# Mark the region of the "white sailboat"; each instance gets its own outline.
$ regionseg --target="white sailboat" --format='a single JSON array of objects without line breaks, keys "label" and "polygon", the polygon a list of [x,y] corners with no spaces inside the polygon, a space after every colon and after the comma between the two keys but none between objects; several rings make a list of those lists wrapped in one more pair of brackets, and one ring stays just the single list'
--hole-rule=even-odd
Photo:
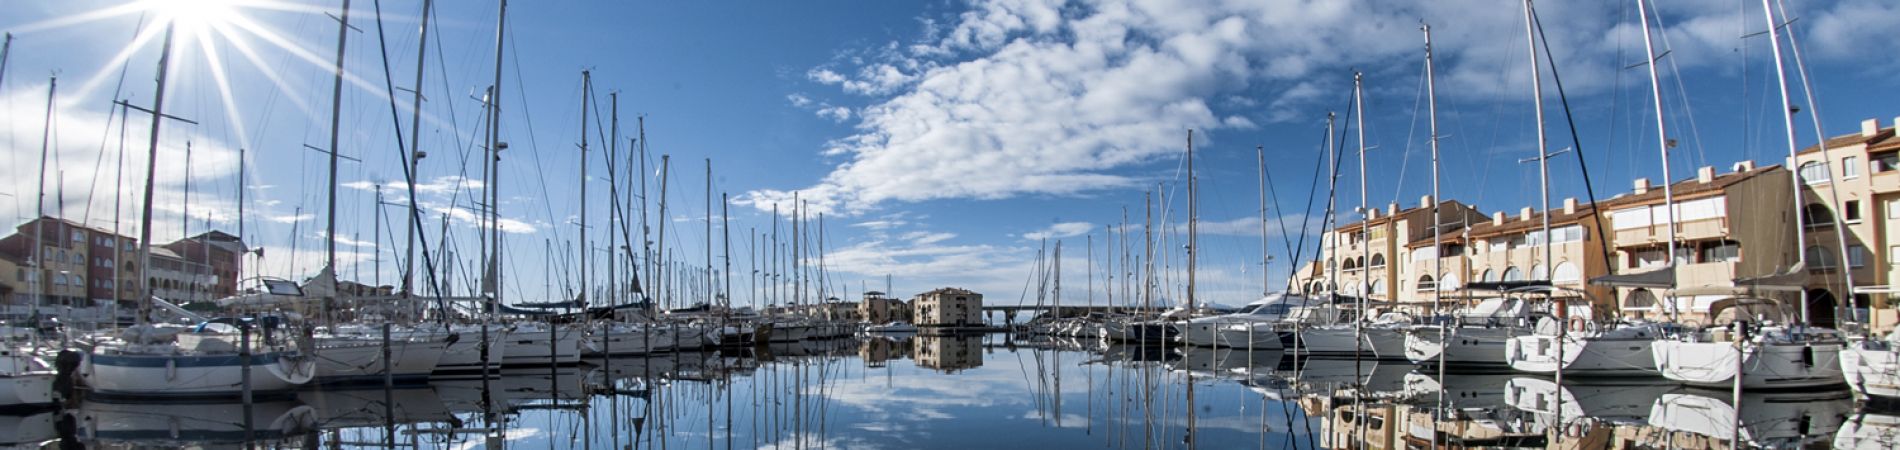
[{"label": "white sailboat", "polygon": [[1239,348],[1254,350],[1279,350],[1284,348],[1280,331],[1274,326],[1283,322],[1294,306],[1308,303],[1308,298],[1294,294],[1276,293],[1247,304],[1235,313],[1190,319],[1172,326],[1178,331],[1181,342],[1194,346]]},{"label": "white sailboat", "polygon": [[501,341],[503,357],[502,365],[507,367],[526,366],[570,365],[580,363],[584,331],[579,329],[536,321],[523,321],[513,325],[507,334],[507,340]]},{"label": "white sailboat", "polygon": [[1540,315],[1529,330],[1506,341],[1504,359],[1516,371],[1537,374],[1554,374],[1560,371],[1567,375],[1602,377],[1653,377],[1659,373],[1652,355],[1652,344],[1666,332],[1663,326],[1649,322],[1595,321],[1588,305],[1592,304],[1585,292],[1549,286],[1542,286],[1515,291],[1519,295],[1537,294],[1549,298],[1553,311],[1563,308],[1563,315]]},{"label": "white sailboat", "polygon": [[14,327],[0,327],[4,341],[0,343],[0,410],[36,407],[55,403],[54,388],[55,370],[38,354],[30,341],[32,331]]},{"label": "white sailboat", "polygon": [[1493,369],[1508,367],[1506,345],[1514,337],[1527,333],[1522,324],[1527,318],[1527,308],[1523,301],[1514,297],[1496,297],[1483,300],[1452,315],[1450,324],[1438,325],[1422,325],[1406,329],[1405,355],[1408,360],[1420,364],[1437,362],[1441,357],[1448,367],[1454,370]]},{"label": "white sailboat", "polygon": [[1655,362],[1664,378],[1690,385],[1721,388],[1731,388],[1740,372],[1740,386],[1746,389],[1767,389],[1836,386],[1845,382],[1838,353],[1847,345],[1840,333],[1832,329],[1788,324],[1785,320],[1759,320],[1752,313],[1768,314],[1781,312],[1779,303],[1772,300],[1743,298],[1717,301],[1711,308],[1711,315],[1725,324],[1685,333],[1676,338],[1656,341],[1653,347]]},{"label": "white sailboat", "polygon": [[1846,382],[1857,395],[1869,398],[1890,401],[1900,401],[1900,333],[1890,332],[1885,339],[1867,339],[1852,341],[1840,351],[1840,365]]}]

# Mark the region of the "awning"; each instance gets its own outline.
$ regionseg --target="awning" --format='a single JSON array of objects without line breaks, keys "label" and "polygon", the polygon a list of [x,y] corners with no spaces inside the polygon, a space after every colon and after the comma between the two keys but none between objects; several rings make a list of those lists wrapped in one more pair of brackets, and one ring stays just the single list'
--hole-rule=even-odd
[{"label": "awning", "polygon": [[1674,266],[1666,266],[1661,268],[1643,272],[1620,274],[1614,274],[1597,277],[1590,279],[1589,283],[1593,285],[1615,287],[1634,287],[1664,289],[1675,286]]}]

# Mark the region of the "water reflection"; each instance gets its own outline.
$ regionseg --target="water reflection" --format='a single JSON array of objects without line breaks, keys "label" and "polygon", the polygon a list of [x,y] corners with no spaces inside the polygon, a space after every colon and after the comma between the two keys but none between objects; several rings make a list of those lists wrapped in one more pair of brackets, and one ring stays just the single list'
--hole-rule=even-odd
[{"label": "water reflection", "polygon": [[614,448],[1256,448],[1260,449],[1387,448],[1895,448],[1900,442],[1900,412],[1858,406],[1845,390],[1734,393],[1627,380],[1565,380],[1505,373],[1462,373],[1440,376],[1433,366],[1297,355],[1274,351],[1117,345],[1048,336],[893,336],[778,343],[756,348],[592,360],[576,368],[509,369],[499,378],[439,380],[418,388],[305,391],[293,399],[256,403],[137,404],[79,401],[60,411],[28,411],[0,416],[0,444],[11,447],[126,448]]}]

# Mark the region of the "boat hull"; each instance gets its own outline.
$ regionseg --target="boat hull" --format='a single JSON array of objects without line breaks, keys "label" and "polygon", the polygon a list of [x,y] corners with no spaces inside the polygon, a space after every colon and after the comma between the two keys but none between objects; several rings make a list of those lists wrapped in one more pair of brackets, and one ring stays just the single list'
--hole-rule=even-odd
[{"label": "boat hull", "polygon": [[1727,388],[1732,386],[1737,368],[1737,358],[1741,359],[1742,385],[1745,389],[1777,389],[1834,386],[1846,383],[1840,364],[1839,354],[1843,346],[1838,343],[1760,344],[1749,343],[1740,351],[1732,342],[1689,342],[1673,340],[1660,340],[1653,344],[1653,355],[1658,369],[1664,378],[1690,385],[1715,388]]},{"label": "boat hull", "polygon": [[445,341],[434,339],[402,340],[392,339],[388,344],[388,358],[384,357],[384,342],[365,338],[348,338],[344,339],[320,339],[313,352],[317,365],[316,383],[330,385],[353,384],[380,384],[387,380],[399,383],[424,383],[435,370],[442,355],[448,346]]},{"label": "boat hull", "polygon": [[1844,379],[1857,395],[1891,402],[1900,401],[1900,351],[1887,342],[1861,342],[1840,351],[1840,364]]},{"label": "boat hull", "polygon": [[[96,396],[136,398],[232,398],[242,396],[246,378],[242,374],[243,363],[238,355],[191,356],[187,355],[124,355],[88,354],[82,362],[80,377]],[[287,394],[314,378],[317,363],[311,358],[298,357],[288,352],[270,352],[252,356],[249,382],[253,395],[276,395]]]},{"label": "boat hull", "polygon": [[1435,363],[1442,357],[1448,368],[1471,369],[1504,369],[1509,367],[1506,358],[1507,342],[1519,332],[1506,328],[1489,328],[1455,327],[1445,329],[1445,337],[1440,340],[1440,329],[1433,327],[1420,327],[1407,330],[1405,348],[1406,359],[1418,364]]},{"label": "boat hull", "polygon": [[1577,333],[1562,337],[1535,334],[1514,337],[1507,342],[1506,357],[1511,367],[1520,372],[1540,374],[1553,374],[1561,369],[1565,375],[1611,377],[1651,377],[1659,374],[1652,347],[1656,341],[1655,336],[1650,334],[1622,336]]},{"label": "boat hull", "polygon": [[575,330],[564,328],[557,328],[552,332],[546,329],[518,329],[508,334],[508,338],[503,344],[503,367],[519,367],[578,364],[581,359],[581,333]]},{"label": "boat hull", "polygon": [[1363,337],[1351,327],[1326,327],[1324,328],[1308,328],[1299,331],[1302,352],[1313,356],[1360,357],[1370,359],[1405,361],[1405,335],[1398,330],[1379,327],[1363,327]]},{"label": "boat hull", "polygon": [[1253,350],[1283,350],[1280,334],[1264,324],[1238,323],[1201,322],[1176,325],[1181,342],[1192,346],[1203,347],[1250,349]]}]

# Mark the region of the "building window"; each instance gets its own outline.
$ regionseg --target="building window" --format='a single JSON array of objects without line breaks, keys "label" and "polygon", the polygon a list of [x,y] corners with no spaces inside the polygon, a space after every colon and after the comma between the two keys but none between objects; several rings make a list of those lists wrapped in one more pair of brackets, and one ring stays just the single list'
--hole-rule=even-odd
[{"label": "building window", "polygon": [[1383,268],[1386,264],[1386,260],[1383,254],[1374,254],[1371,259],[1369,267],[1374,268]]},{"label": "building window", "polygon": [[1638,288],[1626,295],[1624,308],[1632,310],[1649,310],[1654,309],[1657,305],[1657,300],[1652,292],[1646,289]]},{"label": "building window", "polygon": [[1850,245],[1846,247],[1848,261],[1851,268],[1860,268],[1865,266],[1865,256],[1866,252],[1864,246],[1855,244],[1857,245]]},{"label": "building window", "polygon": [[1739,260],[1739,246],[1738,242],[1725,240],[1717,242],[1706,244],[1701,247],[1699,260],[1704,263],[1715,262],[1723,262]]},{"label": "building window", "polygon": [[1805,251],[1806,260],[1810,268],[1815,269],[1830,269],[1836,267],[1837,263],[1833,258],[1830,252],[1821,246],[1816,245],[1807,247]]},{"label": "building window", "polygon": [[1655,248],[1630,252],[1627,268],[1640,268],[1661,267],[1667,263],[1667,251],[1661,248]]},{"label": "building window", "polygon": [[64,273],[55,273],[55,277],[53,278],[55,286],[62,286],[66,284],[66,279]]},{"label": "building window", "polygon": [[1845,222],[1852,223],[1859,223],[1861,220],[1860,201],[1856,200],[1848,200],[1843,203],[1842,217]]},{"label": "building window", "polygon": [[1900,167],[1900,152],[1890,152],[1871,156],[1870,166],[1872,172],[1877,173],[1888,172]]},{"label": "building window", "polygon": [[1422,291],[1428,291],[1436,288],[1436,283],[1434,279],[1431,275],[1422,275],[1418,281],[1416,287],[1417,290]]},{"label": "building window", "polygon": [[1492,282],[1497,281],[1496,272],[1492,269],[1486,269],[1481,275],[1480,280],[1484,282]]},{"label": "building window", "polygon": [[1813,185],[1826,183],[1830,181],[1830,172],[1826,163],[1822,162],[1809,162],[1801,165],[1799,169],[1799,176],[1805,184]]},{"label": "building window", "polygon": [[83,244],[85,241],[84,233],[80,231],[73,231],[71,237],[71,241],[74,242]]},{"label": "building window", "polygon": [[1842,171],[1842,179],[1854,179],[1859,177],[1859,164],[1858,157],[1853,156],[1849,156],[1842,159],[1843,166]]},{"label": "building window", "polygon": [[1581,274],[1576,265],[1570,262],[1566,261],[1558,264],[1555,268],[1551,278],[1552,283],[1576,283],[1581,281]]},{"label": "building window", "polygon": [[1831,225],[1835,221],[1828,208],[1818,203],[1809,203],[1803,209],[1802,224],[1807,227],[1822,227]]},{"label": "building window", "polygon": [[1502,281],[1510,282],[1515,281],[1523,281],[1523,272],[1515,266],[1507,268],[1504,272]]}]

